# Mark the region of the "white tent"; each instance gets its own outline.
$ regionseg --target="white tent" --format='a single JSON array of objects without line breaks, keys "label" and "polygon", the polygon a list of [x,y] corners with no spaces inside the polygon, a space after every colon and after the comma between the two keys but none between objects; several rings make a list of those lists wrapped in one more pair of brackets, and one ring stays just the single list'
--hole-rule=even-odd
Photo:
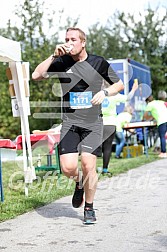
[{"label": "white tent", "polygon": [[9,84],[13,85],[14,89],[15,95],[14,99],[16,100],[18,107],[19,114],[15,116],[20,116],[21,121],[21,125],[23,149],[24,170],[25,178],[25,194],[28,195],[28,183],[32,183],[33,179],[35,179],[35,170],[33,166],[32,158],[32,154],[30,138],[30,134],[28,117],[29,113],[29,102],[26,101],[29,100],[29,95],[27,91],[29,88],[29,62],[21,62],[21,48],[20,43],[0,36],[0,62],[9,62],[9,67],[11,74],[13,80],[9,79]]},{"label": "white tent", "polygon": [[5,38],[1,36],[0,37],[0,62],[5,62],[16,61],[20,62],[21,60],[21,47],[19,42],[13,41],[9,39]]}]

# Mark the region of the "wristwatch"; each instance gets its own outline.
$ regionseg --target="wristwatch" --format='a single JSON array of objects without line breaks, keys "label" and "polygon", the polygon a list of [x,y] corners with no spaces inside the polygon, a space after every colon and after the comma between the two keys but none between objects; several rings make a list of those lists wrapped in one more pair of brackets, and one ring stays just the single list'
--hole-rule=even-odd
[{"label": "wristwatch", "polygon": [[109,96],[109,94],[107,90],[103,89],[102,91],[104,91],[105,96]]},{"label": "wristwatch", "polygon": [[52,56],[52,60],[58,58],[60,56],[53,54]]}]

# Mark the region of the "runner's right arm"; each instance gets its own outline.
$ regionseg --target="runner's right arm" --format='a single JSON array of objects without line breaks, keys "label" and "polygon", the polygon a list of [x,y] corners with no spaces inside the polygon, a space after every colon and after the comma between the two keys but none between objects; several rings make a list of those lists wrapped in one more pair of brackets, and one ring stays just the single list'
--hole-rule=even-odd
[{"label": "runner's right arm", "polygon": [[48,57],[47,59],[42,62],[37,66],[32,74],[32,79],[35,80],[41,80],[47,78],[47,74],[46,74],[48,69],[52,63],[55,59],[55,58],[59,58],[58,57],[63,55],[66,54],[67,50],[67,48],[68,48],[66,44],[59,44],[61,45],[57,45],[55,49],[54,54]]}]

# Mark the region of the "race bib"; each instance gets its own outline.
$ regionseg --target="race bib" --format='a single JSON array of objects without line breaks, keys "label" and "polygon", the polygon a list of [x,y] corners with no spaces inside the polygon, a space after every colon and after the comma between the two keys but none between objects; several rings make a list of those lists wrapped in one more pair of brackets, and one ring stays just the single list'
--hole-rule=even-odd
[{"label": "race bib", "polygon": [[91,101],[92,97],[92,92],[90,91],[86,91],[88,92],[72,92],[68,93],[70,94],[70,107],[73,109],[83,109],[92,107],[92,105],[90,101]]}]

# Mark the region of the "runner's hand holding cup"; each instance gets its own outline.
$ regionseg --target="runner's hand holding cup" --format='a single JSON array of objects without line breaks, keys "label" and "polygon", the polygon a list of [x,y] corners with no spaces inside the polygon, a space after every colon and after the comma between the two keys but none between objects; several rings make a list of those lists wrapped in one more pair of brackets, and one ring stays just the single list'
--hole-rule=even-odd
[{"label": "runner's hand holding cup", "polygon": [[73,46],[71,45],[63,44],[59,44],[61,45],[57,45],[54,53],[54,56],[58,56],[57,57],[61,56],[65,54],[69,54],[70,52],[73,48]]}]

